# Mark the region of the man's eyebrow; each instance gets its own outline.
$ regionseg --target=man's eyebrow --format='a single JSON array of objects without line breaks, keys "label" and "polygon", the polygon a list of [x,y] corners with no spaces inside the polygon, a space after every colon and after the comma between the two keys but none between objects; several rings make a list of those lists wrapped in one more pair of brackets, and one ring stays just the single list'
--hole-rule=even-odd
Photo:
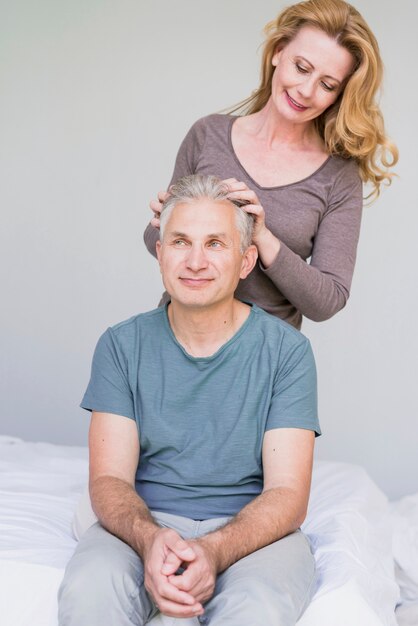
[{"label": "man's eyebrow", "polygon": [[228,234],[223,232],[217,232],[219,233],[215,233],[209,234],[207,235],[207,239],[228,239],[230,238]]},{"label": "man's eyebrow", "polygon": [[187,234],[179,231],[171,231],[167,234],[171,237],[178,238],[187,238],[188,236]]},{"label": "man's eyebrow", "polygon": [[[298,55],[298,59],[299,58],[304,61],[313,69],[315,69],[314,65],[307,59],[305,57]],[[324,78],[327,78],[332,80],[338,83],[338,85],[340,85],[342,84],[340,80],[330,75],[325,75]]]},{"label": "man's eyebrow", "polygon": [[[230,237],[227,233],[223,232],[219,232],[217,233],[210,233],[204,237],[207,239],[229,239]],[[172,231],[168,233],[169,236],[175,238],[188,238],[191,236],[186,233],[178,231]]]}]

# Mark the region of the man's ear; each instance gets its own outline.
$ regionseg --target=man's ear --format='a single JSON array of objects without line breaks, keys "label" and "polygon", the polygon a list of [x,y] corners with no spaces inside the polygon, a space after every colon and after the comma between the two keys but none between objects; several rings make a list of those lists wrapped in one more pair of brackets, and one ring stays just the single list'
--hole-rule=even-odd
[{"label": "man's ear", "polygon": [[162,245],[160,240],[157,240],[156,243],[156,249],[157,259],[161,268],[161,258],[162,250],[161,252]]},{"label": "man's ear", "polygon": [[246,250],[243,255],[240,275],[240,279],[245,279],[250,273],[254,267],[257,261],[258,256],[258,252],[256,246],[252,243]]}]

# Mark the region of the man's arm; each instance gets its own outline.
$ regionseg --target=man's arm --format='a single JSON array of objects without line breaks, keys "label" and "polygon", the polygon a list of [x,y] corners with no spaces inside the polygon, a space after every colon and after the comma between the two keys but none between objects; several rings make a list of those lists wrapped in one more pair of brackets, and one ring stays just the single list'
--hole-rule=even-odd
[{"label": "man's arm", "polygon": [[[262,493],[247,505],[225,526],[190,543],[194,547],[197,557],[181,575],[169,579],[180,589],[186,590],[202,603],[211,596],[216,575],[240,559],[298,529],[305,518],[308,504],[313,460],[314,432],[302,429],[283,428],[266,431],[263,442],[263,459],[264,487]],[[173,553],[167,557],[163,572],[172,574],[177,560]]]},{"label": "man's arm", "polygon": [[267,431],[263,441],[263,465],[264,485],[262,493],[245,507],[225,526],[201,539],[201,544],[208,547],[215,555],[217,572],[221,572],[241,558],[283,537],[299,528],[306,516],[311,481],[314,441],[314,431],[284,428]]},{"label": "man's arm", "polygon": [[140,448],[137,427],[135,421],[126,417],[112,414],[93,412],[89,432],[90,470],[89,487],[92,506],[102,526],[131,546],[143,559],[145,574],[145,586],[162,612],[177,617],[187,617],[200,614],[203,606],[190,594],[179,589],[170,583],[166,575],[161,574],[162,565],[168,553],[174,554],[181,562],[185,559],[193,561],[195,557],[194,551],[174,530],[161,528],[155,521],[145,503],[135,491],[135,477],[139,459]]}]

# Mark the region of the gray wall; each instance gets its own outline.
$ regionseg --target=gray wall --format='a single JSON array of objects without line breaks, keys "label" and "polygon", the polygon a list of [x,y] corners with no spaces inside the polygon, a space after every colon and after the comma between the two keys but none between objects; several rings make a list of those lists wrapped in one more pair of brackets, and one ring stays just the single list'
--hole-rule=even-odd
[{"label": "gray wall", "polygon": [[[148,200],[168,182],[179,143],[194,119],[239,101],[257,85],[262,26],[286,3],[279,0],[212,0],[210,4],[192,0],[37,0],[0,2],[0,96],[1,308],[1,432],[33,440],[78,444],[86,442],[88,418],[77,406],[88,379],[92,351],[99,334],[109,325],[156,305],[161,289],[158,268],[142,244],[142,232],[149,218]],[[305,323],[304,332],[312,339],[319,370],[321,420],[324,433],[317,446],[318,457],[361,463],[391,498],[418,490],[417,435],[417,275],[416,271],[417,201],[416,61],[418,52],[415,29],[417,9],[413,0],[402,0],[394,5],[390,0],[358,0],[357,4],[377,34],[386,64],[386,87],[382,101],[388,130],[402,150],[397,179],[376,204],[365,210],[356,274],[349,306],[334,319],[323,324]]]}]

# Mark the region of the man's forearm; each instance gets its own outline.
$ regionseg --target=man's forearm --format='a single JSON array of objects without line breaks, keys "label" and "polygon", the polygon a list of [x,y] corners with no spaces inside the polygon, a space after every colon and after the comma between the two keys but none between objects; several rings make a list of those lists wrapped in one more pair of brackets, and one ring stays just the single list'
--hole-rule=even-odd
[{"label": "man's forearm", "polygon": [[290,489],[278,487],[265,491],[247,505],[229,522],[219,529],[199,539],[199,543],[210,551],[215,562],[218,573],[222,572],[238,560],[259,549],[276,541],[299,528],[304,519],[306,512],[306,507],[302,505],[300,495]]},{"label": "man's forearm", "polygon": [[143,558],[145,546],[149,544],[151,538],[160,527],[153,518],[147,506],[130,484],[118,478],[110,476],[101,476],[90,483],[90,495],[93,508],[102,525],[110,532],[118,537],[133,548]]}]

